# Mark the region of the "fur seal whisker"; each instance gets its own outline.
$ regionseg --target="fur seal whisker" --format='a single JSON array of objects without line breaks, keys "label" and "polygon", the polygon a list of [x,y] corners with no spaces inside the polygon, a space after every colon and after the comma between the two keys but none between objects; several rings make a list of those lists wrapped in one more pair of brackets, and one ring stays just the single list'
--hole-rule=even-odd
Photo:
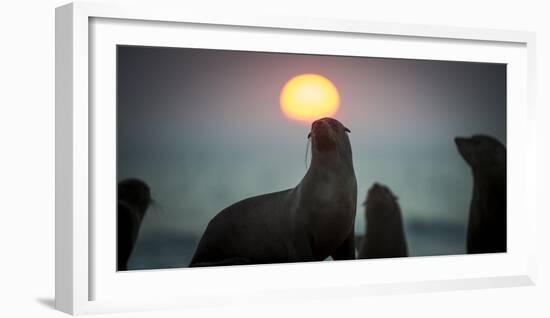
[{"label": "fur seal whisker", "polygon": [[308,153],[311,141],[309,138],[308,138],[306,146],[305,161],[305,165],[307,171],[308,168]]}]

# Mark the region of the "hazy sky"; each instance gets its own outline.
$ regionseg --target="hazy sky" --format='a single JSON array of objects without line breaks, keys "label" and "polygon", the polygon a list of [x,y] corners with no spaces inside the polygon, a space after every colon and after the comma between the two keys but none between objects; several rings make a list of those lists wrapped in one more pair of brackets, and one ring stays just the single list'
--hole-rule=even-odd
[{"label": "hazy sky", "polygon": [[[304,73],[318,73],[330,79],[338,89],[341,97],[340,110],[334,117],[350,128],[355,170],[358,183],[358,202],[362,203],[369,187],[376,181],[388,185],[398,197],[403,214],[411,255],[424,255],[464,253],[465,232],[472,182],[469,169],[456,150],[453,140],[456,135],[489,134],[506,143],[506,65],[500,64],[325,56],[195,49],[118,46],[117,85],[118,178],[139,177],[147,182],[161,207],[148,214],[134,258],[136,268],[184,264],[210,219],[225,207],[245,197],[295,187],[306,172],[305,157],[309,124],[287,119],[280,110],[279,95],[282,87],[291,77]],[[171,261],[148,263],[154,249],[157,254],[160,247],[166,252],[156,258],[177,253]],[[358,235],[364,232],[363,210],[357,210],[356,228]]]}]

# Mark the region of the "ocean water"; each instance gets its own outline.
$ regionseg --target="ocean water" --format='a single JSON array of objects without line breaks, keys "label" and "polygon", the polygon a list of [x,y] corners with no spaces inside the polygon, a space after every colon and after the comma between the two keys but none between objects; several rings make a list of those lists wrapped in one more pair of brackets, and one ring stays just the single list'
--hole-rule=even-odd
[{"label": "ocean water", "polygon": [[[244,198],[294,187],[306,172],[305,144],[283,153],[275,147],[265,147],[253,152],[233,146],[221,150],[206,147],[180,155],[176,154],[161,156],[134,156],[130,164],[119,167],[119,178],[138,176],[147,181],[158,204],[150,208],[144,220],[135,250],[129,262],[129,269],[175,268],[187,266],[203,232],[211,218],[224,208]],[[398,147],[399,151],[392,147],[358,146],[354,148],[354,164],[358,185],[358,208],[356,218],[356,235],[365,235],[365,222],[362,204],[369,188],[375,182],[386,184],[395,194],[401,207],[410,256],[449,255],[465,253],[466,229],[472,183],[470,170],[451,144],[427,147],[426,149]]]}]

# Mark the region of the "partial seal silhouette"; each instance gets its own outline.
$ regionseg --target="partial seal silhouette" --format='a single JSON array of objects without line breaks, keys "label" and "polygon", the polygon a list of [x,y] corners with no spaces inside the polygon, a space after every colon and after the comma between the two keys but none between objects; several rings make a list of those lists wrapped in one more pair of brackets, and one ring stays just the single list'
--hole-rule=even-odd
[{"label": "partial seal silhouette", "polygon": [[126,179],[118,183],[117,225],[117,271],[127,270],[127,262],[132,252],[137,239],[142,221],[148,208],[152,201],[150,189],[148,185],[143,181],[138,179]]},{"label": "partial seal silhouette", "polygon": [[403,224],[401,210],[396,197],[387,186],[376,183],[369,189],[365,203],[366,235],[364,236],[359,249],[358,258],[362,259],[375,258],[381,258],[404,257],[408,256],[408,249]]},{"label": "partial seal silhouette", "polygon": [[459,137],[455,138],[455,142],[461,155],[471,168],[474,181],[472,198],[470,208],[467,235],[467,253],[487,253],[506,252],[507,244],[507,220],[506,215],[507,211],[506,154],[506,147],[493,137],[482,135],[476,135],[469,138]]},{"label": "partial seal silhouette", "polygon": [[312,141],[312,155],[311,164],[305,176],[295,188],[245,199],[224,209],[210,221],[199,243],[190,265],[191,267],[248,264],[259,264],[293,262],[320,261],[330,256],[335,260],[355,259],[354,226],[357,192],[356,179],[353,166],[351,145],[347,134],[349,130],[338,121],[331,118],[323,118],[313,122],[309,136]]}]

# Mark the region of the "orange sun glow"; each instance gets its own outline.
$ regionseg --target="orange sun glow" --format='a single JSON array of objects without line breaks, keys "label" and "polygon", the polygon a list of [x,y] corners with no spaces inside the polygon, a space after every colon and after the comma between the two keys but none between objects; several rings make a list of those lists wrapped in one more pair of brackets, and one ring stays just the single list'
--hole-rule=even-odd
[{"label": "orange sun glow", "polygon": [[281,110],[288,118],[303,121],[310,122],[323,117],[329,117],[333,115],[338,111],[340,100],[339,92],[333,83],[325,77],[317,74],[301,74],[290,79],[284,86],[281,92],[280,99]]}]

